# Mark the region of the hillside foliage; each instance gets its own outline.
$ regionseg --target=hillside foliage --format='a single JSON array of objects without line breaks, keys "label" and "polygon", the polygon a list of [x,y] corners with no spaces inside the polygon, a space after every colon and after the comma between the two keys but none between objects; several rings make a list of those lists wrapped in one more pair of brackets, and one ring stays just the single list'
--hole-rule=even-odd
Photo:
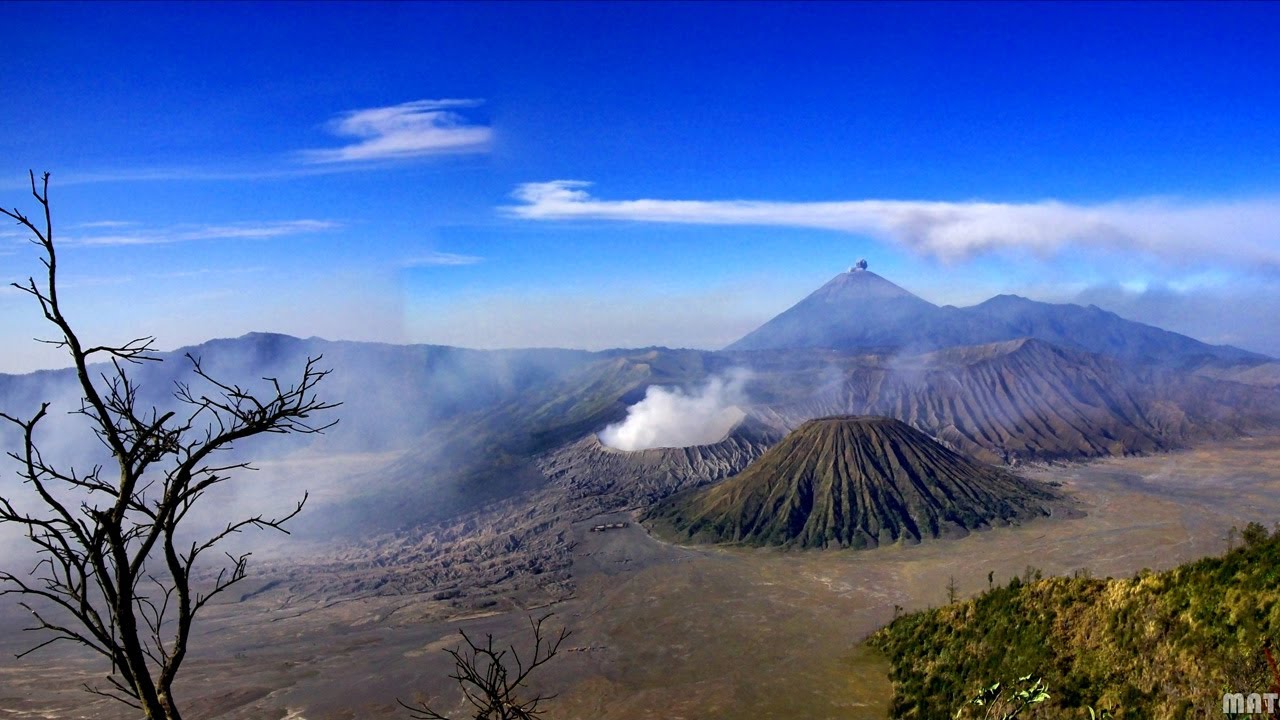
[{"label": "hillside foliage", "polygon": [[1033,714],[1038,718],[1087,718],[1092,708],[1119,718],[1159,719],[1221,717],[1223,692],[1268,693],[1277,683],[1265,650],[1280,636],[1280,528],[1273,533],[1251,522],[1224,556],[1203,559],[1165,572],[1144,571],[1130,579],[1097,579],[1086,576],[1039,578],[1033,571],[969,600],[903,616],[871,637],[870,643],[889,656],[895,692],[890,716],[897,718],[947,718],[991,683],[1031,676],[1042,678],[1051,695]]}]

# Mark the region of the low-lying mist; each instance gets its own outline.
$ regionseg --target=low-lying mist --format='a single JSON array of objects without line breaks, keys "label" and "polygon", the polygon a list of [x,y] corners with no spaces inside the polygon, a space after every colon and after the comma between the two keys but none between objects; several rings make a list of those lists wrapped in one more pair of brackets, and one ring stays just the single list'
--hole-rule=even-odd
[{"label": "low-lying mist", "polygon": [[[157,354],[164,361],[125,367],[139,389],[139,407],[177,411],[183,419],[192,409],[174,400],[175,381],[188,382],[197,396],[218,390],[194,375],[189,351],[213,377],[268,398],[274,390],[268,378],[278,378],[286,387],[298,380],[308,357],[324,356],[317,367],[333,371],[315,389],[320,400],[341,405],[311,418],[317,425],[339,420],[322,435],[268,435],[244,439],[216,457],[218,465],[249,461],[259,471],[235,471],[229,481],[211,490],[183,521],[183,532],[206,538],[232,522],[259,514],[274,518],[290,512],[305,493],[310,493],[305,509],[287,525],[292,536],[272,531],[246,531],[228,539],[227,550],[253,550],[256,556],[313,552],[319,545],[437,520],[541,481],[532,463],[519,461],[496,467],[481,448],[508,428],[508,420],[492,420],[486,415],[491,409],[533,397],[609,356],[574,350],[481,351],[426,345],[406,346],[296,338],[257,332],[239,338],[212,340],[195,347]],[[50,401],[49,415],[39,425],[36,440],[46,459],[62,469],[83,473],[100,464],[109,472],[115,464],[110,452],[93,434],[90,418],[68,412],[80,407],[82,392],[74,371],[65,369],[19,375],[0,374],[0,411],[27,419]],[[21,434],[14,424],[0,421],[0,494],[22,511],[40,512],[41,500],[19,474],[20,464],[4,454],[21,450]],[[29,570],[28,541],[20,529],[0,527],[0,570]],[[502,477],[505,484],[490,494],[462,484],[479,471]],[[75,509],[87,498],[59,486],[58,498]],[[169,462],[152,465],[146,478],[158,481]],[[102,391],[101,373],[110,366],[91,366],[91,374]],[[196,425],[213,419],[202,413]]]},{"label": "low-lying mist", "polygon": [[744,387],[750,376],[750,370],[736,368],[710,378],[702,385],[690,391],[650,385],[644,399],[628,408],[628,417],[621,422],[608,426],[598,436],[605,445],[624,451],[633,451],[659,447],[682,447],[710,444],[720,441],[746,415],[739,405],[746,402]]}]

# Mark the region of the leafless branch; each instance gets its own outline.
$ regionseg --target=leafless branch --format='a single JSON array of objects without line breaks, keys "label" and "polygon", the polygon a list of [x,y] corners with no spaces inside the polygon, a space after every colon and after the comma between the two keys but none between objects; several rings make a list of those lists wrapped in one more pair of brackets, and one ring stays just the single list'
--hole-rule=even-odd
[{"label": "leafless branch", "polygon": [[[32,496],[19,506],[14,497],[0,496],[0,521],[21,527],[38,554],[34,567],[24,576],[0,570],[0,597],[16,595],[35,620],[30,631],[46,636],[19,657],[64,640],[102,653],[112,664],[107,689],[85,686],[86,691],[140,709],[147,718],[180,719],[171,688],[184,659],[193,622],[201,607],[246,576],[249,553],[230,555],[211,586],[198,591],[192,581],[200,557],[233,534],[252,528],[280,530],[304,508],[306,494],[289,513],[274,518],[260,514],[232,521],[204,540],[178,539],[186,516],[210,488],[228,481],[237,470],[251,469],[247,462],[211,463],[210,457],[258,434],[319,434],[337,422],[315,423],[312,418],[339,406],[319,399],[315,388],[330,372],[320,368],[321,357],[308,358],[296,384],[265,377],[269,390],[262,394],[211,376],[196,357],[188,356],[201,391],[179,382],[174,395],[183,413],[141,407],[137,382],[127,371],[136,364],[161,361],[150,335],[115,345],[84,345],[60,307],[57,283],[58,264],[48,192],[49,175],[31,175],[31,192],[43,213],[42,223],[13,208],[0,212],[27,230],[42,253],[43,278],[13,285],[34,299],[44,318],[56,328],[57,338],[44,341],[69,353],[82,399],[74,414],[82,416],[110,455],[111,477],[104,476],[104,464],[83,472],[47,461],[35,438],[50,410],[48,402],[28,417],[0,411],[0,418],[20,431],[19,450],[8,453]],[[92,367],[88,363],[99,357],[110,362]]]},{"label": "leafless branch", "polygon": [[[566,627],[554,635],[546,635],[544,624],[553,615],[547,614],[536,620],[529,618],[533,644],[532,655],[522,659],[514,644],[504,649],[495,646],[492,634],[488,634],[481,644],[460,630],[465,646],[445,651],[454,659],[455,673],[449,676],[458,683],[464,698],[472,707],[473,720],[535,720],[545,714],[541,705],[556,695],[535,694],[526,698],[519,697],[527,687],[530,674],[556,656],[562,643],[572,634]],[[454,720],[423,701],[415,706],[398,701],[415,720]],[[508,653],[514,663],[507,662]]]}]

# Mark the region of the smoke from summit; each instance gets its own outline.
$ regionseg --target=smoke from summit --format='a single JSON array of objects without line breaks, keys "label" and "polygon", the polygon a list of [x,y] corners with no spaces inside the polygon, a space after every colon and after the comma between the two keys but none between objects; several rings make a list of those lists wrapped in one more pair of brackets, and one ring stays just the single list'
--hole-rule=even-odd
[{"label": "smoke from summit", "polygon": [[658,447],[684,447],[719,442],[745,414],[738,404],[745,402],[744,386],[750,376],[749,370],[738,368],[708,379],[705,384],[691,391],[650,386],[644,399],[628,408],[628,416],[624,421],[609,426],[598,435],[605,445],[621,450],[632,451]]}]

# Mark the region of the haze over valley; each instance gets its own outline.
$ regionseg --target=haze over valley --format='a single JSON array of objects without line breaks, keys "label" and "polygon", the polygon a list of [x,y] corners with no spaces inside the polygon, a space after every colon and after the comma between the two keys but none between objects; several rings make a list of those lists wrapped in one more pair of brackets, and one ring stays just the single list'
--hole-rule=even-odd
[{"label": "haze over valley", "polygon": [[435,4],[9,5],[17,35],[2,50],[10,110],[0,122],[0,275],[0,718],[647,720],[766,718],[1194,718],[1242,715],[1277,682],[1270,650],[1280,631],[1280,169],[1275,6],[1238,4]]},{"label": "haze over valley", "polygon": [[[1003,296],[969,309],[938,308],[866,269],[839,274],[788,311],[725,350],[480,351],[434,346],[395,346],[254,334],[176,351],[137,372],[142,388],[165,387],[192,354],[226,377],[273,377],[319,354],[333,367],[326,396],[342,403],[342,422],[324,434],[263,447],[261,469],[223,497],[222,514],[287,504],[305,490],[313,496],[287,536],[244,539],[260,559],[244,592],[218,606],[223,624],[252,607],[248,629],[267,622],[301,626],[321,648],[332,631],[360,633],[349,662],[384,664],[391,647],[463,623],[515,634],[521,613],[548,607],[578,632],[618,642],[626,607],[589,593],[609,576],[645,588],[706,575],[703,593],[730,592],[726,572],[765,577],[795,563],[846,578],[838,585],[865,614],[863,634],[888,610],[939,603],[937,577],[953,560],[986,572],[1022,570],[994,548],[1037,540],[1036,565],[1122,574],[1207,553],[1243,512],[1262,519],[1270,502],[1216,510],[1190,527],[1137,521],[1127,513],[1178,506],[1167,493],[1194,481],[1181,473],[1150,481],[1151,466],[1123,459],[1144,456],[1175,458],[1208,444],[1224,447],[1212,467],[1262,462],[1263,466],[1227,481],[1232,493],[1266,494],[1280,426],[1280,387],[1253,372],[1275,360],[1227,346],[1214,346],[1087,308]],[[269,711],[337,718],[337,704],[302,677],[285,671],[260,692],[191,690],[223,717],[255,717]],[[633,698],[644,682],[678,682],[613,654],[605,643],[556,674],[575,693],[587,693],[594,652],[630,668],[610,677],[609,692]],[[5,404],[75,396],[73,372],[0,376]],[[764,700],[699,690],[684,698],[690,707],[721,707],[731,715]],[[404,649],[418,664],[441,671],[433,681],[422,670],[402,676],[412,687],[430,687],[448,674],[437,656]],[[395,688],[360,689],[361,716],[395,715],[384,703]],[[898,574],[918,563],[935,584],[931,593]],[[208,642],[236,648],[250,637],[227,627]],[[752,592],[751,613],[773,614],[771,594]],[[739,544],[793,547],[782,555],[744,553]],[[729,544],[674,548],[648,532],[664,537]],[[1096,564],[1080,553],[1086,546],[1101,554],[1128,547],[1113,560]],[[850,418],[836,441],[822,434],[834,415]],[[689,607],[661,621],[692,623],[705,608]],[[870,708],[887,702],[884,687],[867,679]],[[34,684],[69,709],[84,699]],[[92,443],[60,451],[91,459]],[[797,703],[788,687],[769,702]],[[592,526],[625,522],[623,529],[594,533]],[[975,530],[992,539],[952,540]],[[829,548],[817,554],[793,554],[804,547]],[[844,631],[850,654],[860,638]],[[215,677],[216,664],[192,675]],[[1117,465],[1078,465],[1104,458]]]}]

